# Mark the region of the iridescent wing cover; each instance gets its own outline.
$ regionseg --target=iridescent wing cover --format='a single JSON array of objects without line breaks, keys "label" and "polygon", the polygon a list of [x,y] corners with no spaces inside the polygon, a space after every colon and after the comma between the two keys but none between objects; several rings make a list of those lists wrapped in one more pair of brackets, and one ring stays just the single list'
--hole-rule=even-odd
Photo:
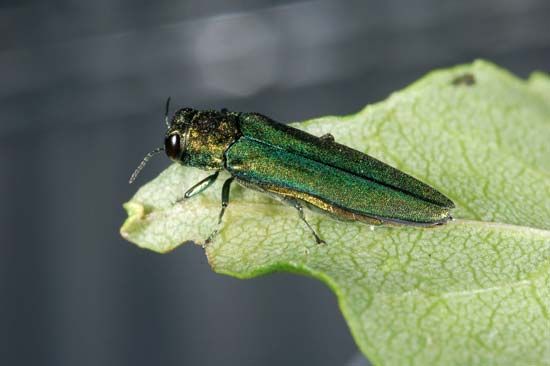
[{"label": "iridescent wing cover", "polygon": [[369,156],[328,139],[321,139],[297,129],[275,122],[264,116],[253,113],[242,113],[240,117],[240,128],[242,135],[226,152],[226,169],[245,185],[282,196],[304,201],[334,215],[345,219],[362,220],[375,223],[390,222],[417,225],[433,225],[446,222],[450,218],[449,211],[455,206],[448,198],[434,189],[412,177]]}]

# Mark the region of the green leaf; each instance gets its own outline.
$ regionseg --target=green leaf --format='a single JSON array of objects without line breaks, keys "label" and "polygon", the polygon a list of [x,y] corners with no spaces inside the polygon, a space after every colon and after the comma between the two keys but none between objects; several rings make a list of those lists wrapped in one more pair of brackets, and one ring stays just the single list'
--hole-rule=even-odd
[{"label": "green leaf", "polygon": [[[231,200],[220,234],[205,250],[209,263],[216,272],[246,278],[280,270],[302,273],[324,281],[337,295],[340,307],[359,347],[373,363],[383,365],[519,365],[550,365],[550,78],[538,72],[525,82],[487,62],[477,61],[471,64],[433,72],[382,102],[349,116],[321,118],[294,125],[317,135],[331,132],[337,141],[374,156],[424,181],[450,197],[457,205],[454,222],[435,228],[369,226],[361,223],[336,221],[314,212],[307,212],[308,219],[328,244],[318,246],[293,209],[259,193],[236,186],[232,189]],[[214,228],[220,208],[221,179],[213,187],[189,200],[174,204],[192,184],[206,176],[206,172],[172,165],[156,179],[142,187],[125,207],[129,216],[121,229],[122,235],[139,246],[164,253],[187,241],[203,242]]]}]

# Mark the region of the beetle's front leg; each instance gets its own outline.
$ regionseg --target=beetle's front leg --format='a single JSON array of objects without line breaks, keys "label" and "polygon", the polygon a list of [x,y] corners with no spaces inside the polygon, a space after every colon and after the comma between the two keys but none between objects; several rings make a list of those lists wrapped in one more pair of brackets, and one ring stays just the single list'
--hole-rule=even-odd
[{"label": "beetle's front leg", "polygon": [[219,173],[219,171],[217,171],[209,176],[208,176],[197,183],[190,188],[185,192],[184,197],[177,200],[176,203],[180,203],[180,202],[193,196],[200,193],[205,190],[211,185],[215,182],[218,177]]},{"label": "beetle's front leg", "polygon": [[209,244],[219,232],[219,228],[222,222],[223,216],[227,207],[229,202],[230,188],[231,184],[236,177],[229,177],[224,183],[222,189],[221,211],[220,211],[218,219],[217,227],[210,235],[205,242],[205,246]]}]

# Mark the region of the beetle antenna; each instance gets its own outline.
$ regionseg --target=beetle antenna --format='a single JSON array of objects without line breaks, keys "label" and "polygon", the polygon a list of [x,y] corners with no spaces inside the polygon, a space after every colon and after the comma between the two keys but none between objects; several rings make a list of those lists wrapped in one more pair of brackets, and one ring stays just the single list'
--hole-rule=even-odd
[{"label": "beetle antenna", "polygon": [[168,129],[169,128],[171,127],[169,121],[169,109],[170,105],[171,97],[168,97],[165,106],[165,123]]},{"label": "beetle antenna", "polygon": [[132,184],[135,180],[141,171],[145,166],[151,157],[152,157],[162,151],[164,151],[164,147],[159,147],[146,154],[142,161],[141,162],[132,174],[129,180],[129,184]]}]

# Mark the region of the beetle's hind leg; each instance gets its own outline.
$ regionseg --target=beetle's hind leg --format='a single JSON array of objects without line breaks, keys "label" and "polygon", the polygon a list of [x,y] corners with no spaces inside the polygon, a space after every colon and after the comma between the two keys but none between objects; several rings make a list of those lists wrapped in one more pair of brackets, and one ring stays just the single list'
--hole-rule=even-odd
[{"label": "beetle's hind leg", "polygon": [[319,137],[323,142],[335,142],[335,139],[333,135],[329,133],[327,133]]},{"label": "beetle's hind leg", "polygon": [[217,227],[209,236],[206,240],[204,246],[208,245],[215,237],[219,233],[219,228],[222,222],[223,216],[228,205],[229,201],[230,188],[231,184],[236,177],[229,177],[224,183],[222,189],[221,211],[220,211],[218,219]]},{"label": "beetle's hind leg", "polygon": [[319,236],[311,226],[306,219],[303,207],[299,201],[292,199],[288,199],[287,197],[286,201],[290,203],[292,206],[298,210],[298,214],[300,219],[304,222],[313,235],[315,239],[317,244],[326,244],[326,242],[322,239]]}]

